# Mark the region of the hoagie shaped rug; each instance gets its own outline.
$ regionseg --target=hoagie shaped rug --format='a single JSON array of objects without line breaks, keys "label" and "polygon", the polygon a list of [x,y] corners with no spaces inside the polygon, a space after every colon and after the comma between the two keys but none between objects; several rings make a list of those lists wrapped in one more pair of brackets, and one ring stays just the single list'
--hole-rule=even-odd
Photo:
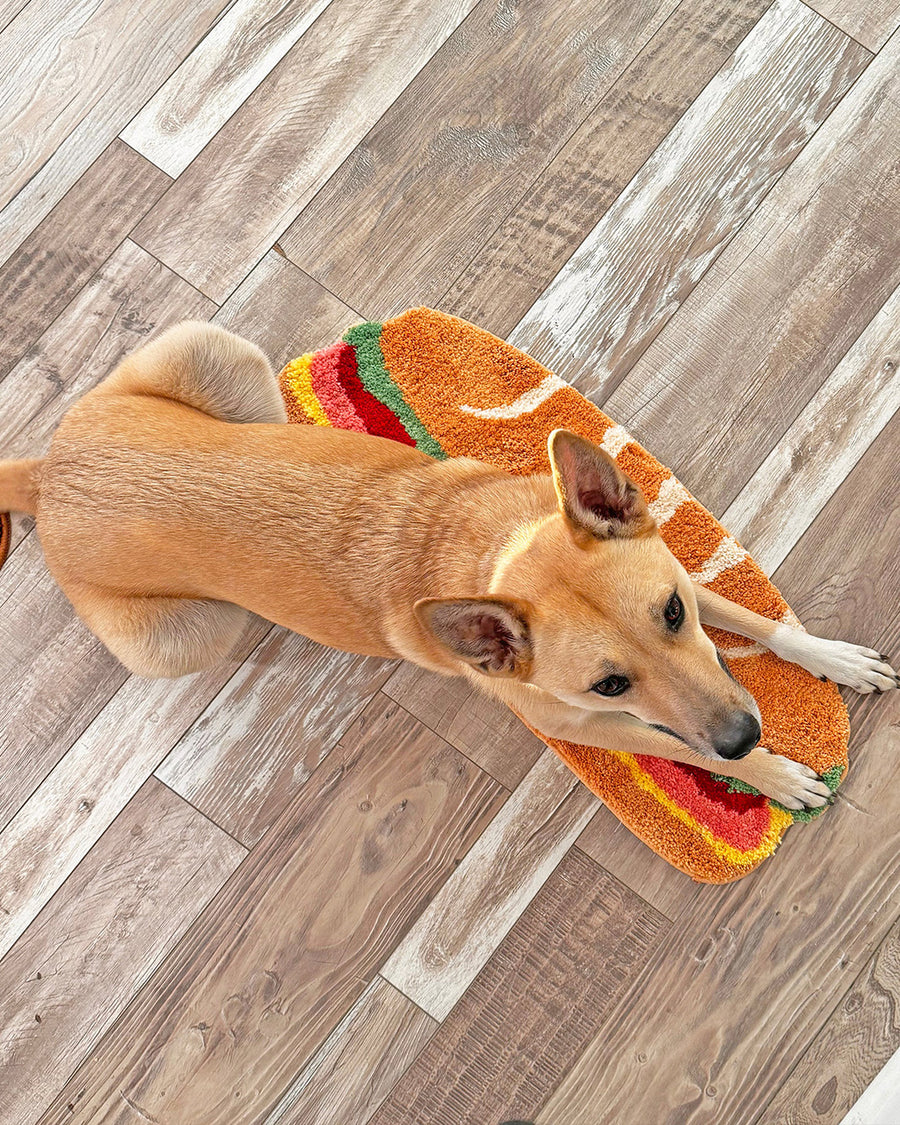
[{"label": "hoagie shaped rug", "polygon": [[[783,598],[746,551],[680,483],[627,433],[560,378],[511,345],[454,316],[419,307],[383,323],[366,322],[348,330],[340,343],[294,359],[281,372],[280,383],[291,420],[373,433],[412,445],[437,458],[468,455],[516,474],[548,473],[547,436],[556,427],[568,428],[603,446],[642,489],[667,545],[697,581],[767,617],[799,625]],[[789,811],[737,781],[665,759],[579,745],[548,738],[535,731],[632,832],[666,860],[698,881],[722,884],[746,875],[772,853],[793,821],[811,819],[825,810]],[[707,627],[734,676],[754,695],[762,714],[762,745],[813,767],[834,791],[847,768],[848,716],[838,689],[740,636]]]}]

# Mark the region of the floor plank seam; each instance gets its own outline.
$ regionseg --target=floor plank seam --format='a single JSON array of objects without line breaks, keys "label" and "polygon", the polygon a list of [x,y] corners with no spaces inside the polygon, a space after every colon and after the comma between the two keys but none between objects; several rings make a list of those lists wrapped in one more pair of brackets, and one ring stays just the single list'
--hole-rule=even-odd
[{"label": "floor plank seam", "polygon": [[850,40],[856,43],[859,47],[868,52],[873,57],[880,52],[871,50],[873,49],[864,44],[857,38],[823,14],[808,0],[798,0],[802,4],[825,22],[829,24],[839,32]]},{"label": "floor plank seam", "polygon": [[253,849],[228,830],[214,820],[209,814],[205,812],[190,800],[171,786],[157,775],[158,767],[151,775],[157,783],[173,794],[174,797],[188,805],[200,817],[228,837],[245,852],[245,858]]},{"label": "floor plank seam", "polygon": [[586,851],[576,842],[571,845],[570,850],[575,850],[611,880],[618,885],[640,900],[646,910],[660,915],[668,921],[671,927],[675,925],[677,919],[668,914],[659,907],[655,906],[642,896],[637,889],[604,867],[602,863]]},{"label": "floor plank seam", "polygon": [[[213,316],[220,310],[224,302],[218,302],[179,273],[155,254],[150,251],[133,236],[129,235],[124,241],[130,241],[172,275],[176,277],[204,299],[214,305],[216,312]],[[174,179],[167,189],[159,198],[158,203],[163,200],[170,190],[178,183]],[[239,284],[246,280],[246,274]]]}]

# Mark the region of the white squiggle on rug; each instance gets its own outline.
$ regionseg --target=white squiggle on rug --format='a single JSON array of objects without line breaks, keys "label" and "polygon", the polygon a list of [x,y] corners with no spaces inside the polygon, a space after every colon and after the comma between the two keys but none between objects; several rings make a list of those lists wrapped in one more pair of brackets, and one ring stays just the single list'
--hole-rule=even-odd
[{"label": "white squiggle on rug", "polygon": [[483,409],[464,404],[459,407],[460,411],[483,419],[494,420],[507,420],[517,418],[525,414],[532,412],[558,390],[568,387],[567,383],[556,375],[551,373],[537,386],[529,389],[511,403],[495,407]]},{"label": "white squiggle on rug", "polygon": [[648,504],[649,511],[659,526],[664,525],[675,513],[682,503],[688,501],[691,497],[688,491],[673,475],[663,481],[656,499]]},{"label": "white squiggle on rug", "polygon": [[708,584],[726,570],[736,565],[748,556],[748,552],[742,547],[730,536],[726,535],[700,571],[690,574],[691,579],[702,584]]}]

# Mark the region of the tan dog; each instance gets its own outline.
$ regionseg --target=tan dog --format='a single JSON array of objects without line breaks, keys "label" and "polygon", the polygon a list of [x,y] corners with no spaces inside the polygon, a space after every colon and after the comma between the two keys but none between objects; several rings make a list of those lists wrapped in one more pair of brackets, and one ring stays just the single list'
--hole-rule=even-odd
[{"label": "tan dog", "polygon": [[66,414],[43,461],[0,462],[0,507],[34,513],[49,568],[83,620],[130,670],[145,676],[180,676],[209,666],[229,653],[252,612],[317,641],[356,653],[405,658],[440,673],[463,676],[508,704],[547,736],[685,761],[739,777],[790,808],[822,805],[830,791],[809,768],[759,747],[759,710],[749,693],[732,679],[700,622],[744,634],[815,674],[866,692],[898,687],[898,676],[875,650],[816,637],[757,615],[695,584],[664,544],[639,490],[604,451],[571,433],[557,430],[548,439],[552,476],[515,477],[471,459],[438,460],[387,439],[323,427],[289,425],[273,372],[258,348],[211,325],[185,322],[136,352]]}]

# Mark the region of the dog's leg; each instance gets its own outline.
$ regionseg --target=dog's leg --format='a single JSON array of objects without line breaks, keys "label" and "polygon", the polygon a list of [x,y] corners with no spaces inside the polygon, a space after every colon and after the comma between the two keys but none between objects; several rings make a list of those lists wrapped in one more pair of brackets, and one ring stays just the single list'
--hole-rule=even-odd
[{"label": "dog's leg", "polygon": [[93,393],[153,395],[184,403],[224,421],[236,423],[286,423],[287,415],[276,377],[264,353],[252,343],[209,323],[186,321],[168,330],[128,357]]},{"label": "dog's leg", "polygon": [[202,670],[219,662],[230,652],[244,630],[250,614],[238,606],[210,599],[198,600],[158,597],[125,597],[77,584],[68,584],[66,591],[77,613],[115,656],[132,672],[142,676],[157,678],[174,678]]},{"label": "dog's leg", "polygon": [[712,759],[695,751],[679,740],[653,728],[626,714],[606,713],[581,719],[571,717],[572,709],[561,704],[558,714],[555,707],[541,707],[539,712],[521,713],[527,722],[546,735],[585,745],[670,759],[741,780],[790,809],[823,806],[832,792],[811,768],[759,746],[740,760]]},{"label": "dog's leg", "polygon": [[748,637],[766,646],[783,659],[796,663],[818,677],[849,686],[862,693],[880,692],[900,686],[900,679],[884,655],[872,649],[846,642],[817,637],[800,628],[766,618],[695,583],[700,619],[702,623]]}]

